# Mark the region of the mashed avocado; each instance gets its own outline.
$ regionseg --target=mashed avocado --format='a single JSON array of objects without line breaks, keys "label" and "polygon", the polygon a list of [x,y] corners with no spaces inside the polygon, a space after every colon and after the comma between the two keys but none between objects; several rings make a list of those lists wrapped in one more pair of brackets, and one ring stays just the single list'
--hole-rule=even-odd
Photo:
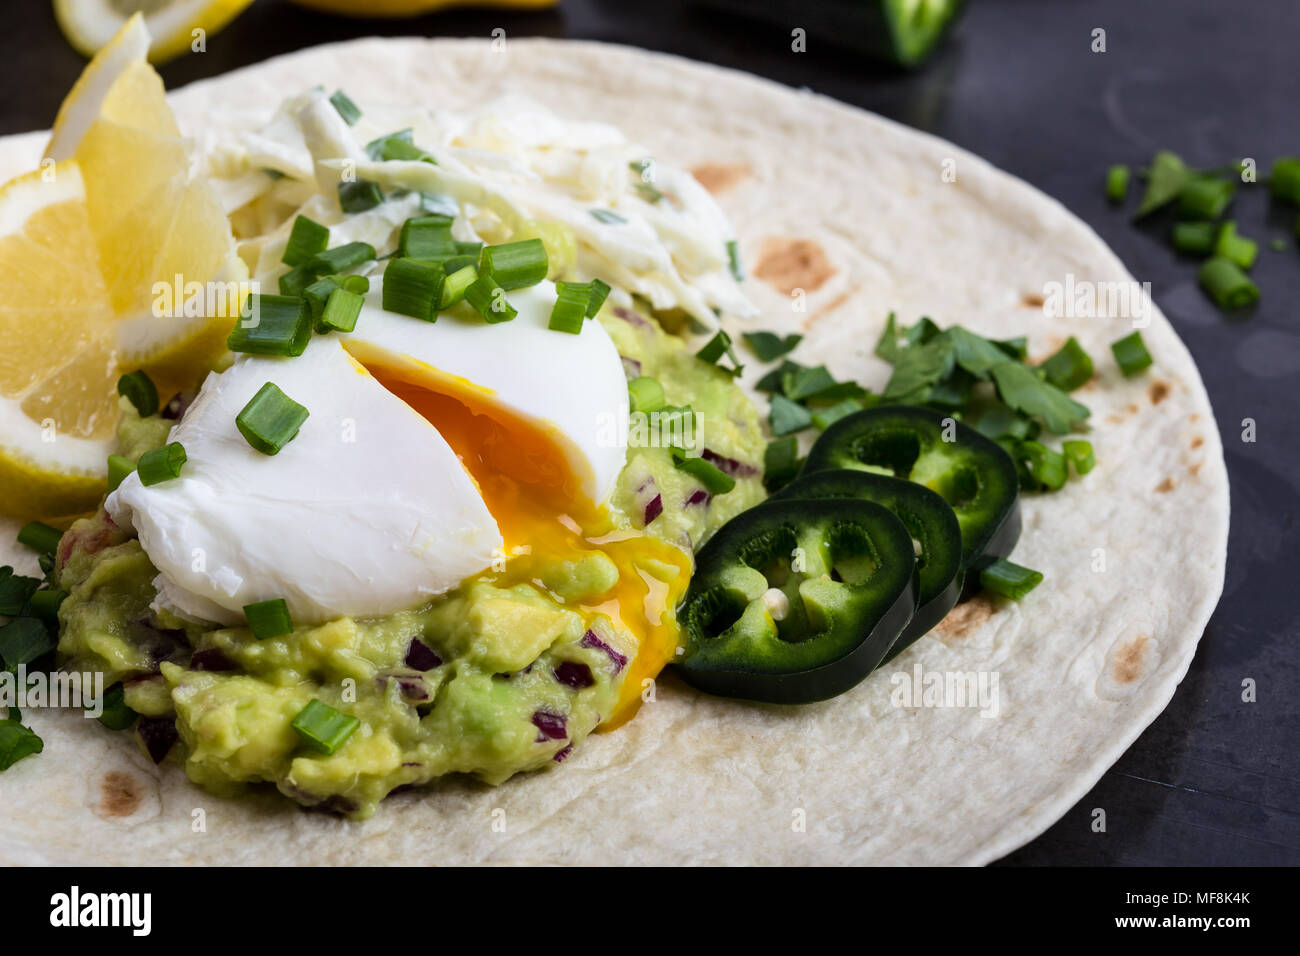
[{"label": "mashed avocado", "polygon": [[[259,642],[247,628],[210,629],[156,608],[155,570],[141,547],[102,512],[74,524],[60,546],[57,583],[70,593],[60,608],[62,666],[104,672],[106,685],[122,681],[128,706],[149,717],[173,717],[181,740],[173,753],[196,784],[224,793],[253,782],[269,782],[297,802],[363,818],[395,787],[423,784],[448,773],[471,773],[494,785],[519,772],[553,767],[615,710],[627,680],[638,680],[636,640],[613,614],[593,619],[574,608],[600,601],[618,583],[620,571],[603,553],[547,563],[543,555],[474,577],[425,606],[370,620],[342,618]],[[764,443],[755,409],[727,374],[696,358],[684,343],[638,313],[606,307],[600,317],[631,371],[659,379],[669,404],[692,406],[697,417],[693,448],[737,479],[733,491],[713,496],[673,463],[671,451],[652,433],[630,428],[628,461],[609,504],[614,528],[644,530],[686,550],[696,549],[728,519],[763,499],[760,477]],[[361,727],[335,752],[325,757],[306,748],[290,723],[313,697],[358,719]],[[172,421],[141,419],[125,406],[118,438],[122,452],[132,458],[164,442]],[[668,581],[678,569],[649,562],[635,569],[643,578]]]}]

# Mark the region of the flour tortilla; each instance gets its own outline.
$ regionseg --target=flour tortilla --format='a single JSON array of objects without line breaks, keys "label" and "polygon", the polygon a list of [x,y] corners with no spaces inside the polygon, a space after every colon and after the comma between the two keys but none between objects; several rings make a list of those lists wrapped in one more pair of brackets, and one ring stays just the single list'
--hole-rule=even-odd
[{"label": "flour tortilla", "polygon": [[[1078,395],[1091,409],[1097,469],[1056,494],[1027,496],[1016,561],[1043,571],[1046,581],[1021,604],[968,603],[883,671],[834,701],[789,710],[704,697],[667,675],[637,719],[616,733],[594,736],[559,768],[490,788],[465,779],[393,797],[362,825],[302,810],[272,793],[227,800],[201,792],[174,765],[155,769],[131,741],[75,714],[28,711],[46,750],[3,773],[0,860],[14,863],[151,864],[172,863],[983,864],[1035,838],[1081,797],[1168,703],[1222,590],[1229,510],[1227,478],[1214,417],[1192,358],[1158,310],[1143,333],[1156,365],[1131,381],[1118,375],[1107,345],[1131,329],[1128,318],[1051,319],[1034,303],[1048,282],[1132,280],[1096,234],[1057,203],[953,145],[819,96],[720,68],[610,45],[511,39],[505,52],[468,40],[369,39],[311,49],[187,87],[170,97],[183,128],[197,136],[228,105],[272,100],[315,83],[344,88],[359,103],[469,103],[520,91],[565,116],[613,121],[671,164],[699,169],[738,228],[744,261],[761,276],[745,284],[764,314],[749,327],[806,332],[795,358],[878,388],[889,373],[871,350],[890,309],[908,324],[923,315],[998,337],[1029,336],[1031,357],[1042,358],[1072,333],[1097,360],[1098,377]],[[893,706],[894,674],[910,676],[917,665],[927,672],[996,672],[1000,715],[982,718],[976,709]],[[12,174],[35,165],[45,137],[31,133],[0,143],[0,173]],[[791,285],[805,288],[804,312],[792,310]],[[944,161],[952,161],[957,181],[943,182]]]}]

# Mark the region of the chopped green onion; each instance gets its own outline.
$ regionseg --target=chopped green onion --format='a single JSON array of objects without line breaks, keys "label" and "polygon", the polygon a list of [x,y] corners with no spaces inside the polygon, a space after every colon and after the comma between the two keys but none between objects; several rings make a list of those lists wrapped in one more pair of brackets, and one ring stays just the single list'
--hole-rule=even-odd
[{"label": "chopped green onion", "polygon": [[[735,353],[730,336],[724,330],[719,330],[696,354],[698,358],[721,369],[734,377],[739,375],[743,369],[743,365],[739,361]],[[725,354],[732,363],[733,368],[728,368],[718,365],[718,361]]]},{"label": "chopped green onion", "polygon": [[388,311],[410,316],[430,322],[436,321],[446,276],[442,268],[438,264],[412,259],[396,258],[389,261],[385,269],[382,293],[382,307]]},{"label": "chopped green onion", "polygon": [[295,220],[282,257],[282,262],[292,267],[304,264],[327,248],[330,232],[329,228],[299,214]]},{"label": "chopped green onion", "polygon": [[481,252],[480,273],[491,276],[500,287],[508,291],[533,286],[545,279],[548,271],[547,251],[541,239],[530,239],[485,247]]},{"label": "chopped green onion", "polygon": [[307,288],[316,280],[317,274],[305,265],[301,265],[293,268],[278,278],[278,285],[280,296],[295,297],[302,296]]},{"label": "chopped green onion", "polygon": [[645,201],[651,204],[655,204],[661,201],[665,198],[663,193],[649,183],[645,182],[639,182],[634,184],[634,188],[640,197]]},{"label": "chopped green onion", "polygon": [[1025,460],[1030,474],[1039,487],[1055,491],[1063,487],[1069,477],[1066,455],[1048,448],[1037,441],[1028,440],[1020,442],[1019,449]]},{"label": "chopped green onion", "polygon": [[1091,358],[1072,335],[1061,348],[1039,366],[1048,382],[1067,392],[1075,390],[1087,382],[1093,375],[1094,367]]},{"label": "chopped green onion", "polygon": [[849,398],[829,406],[812,412],[812,424],[820,430],[824,430],[840,419],[862,409],[862,403],[855,399]]},{"label": "chopped green onion", "polygon": [[742,333],[742,337],[749,348],[753,351],[760,361],[767,362],[773,361],[793,350],[804,337],[800,334],[792,334],[783,337],[768,331]]},{"label": "chopped green onion", "polygon": [[1147,184],[1143,197],[1133,218],[1140,219],[1173,201],[1178,195],[1192,174],[1178,155],[1166,150],[1161,150],[1155,154],[1147,178]]},{"label": "chopped green onion", "polygon": [[1235,189],[1231,182],[1207,176],[1195,176],[1185,184],[1179,194],[1179,218],[1186,220],[1211,220],[1219,218],[1232,199]]},{"label": "chopped green onion", "polygon": [[324,333],[326,329],[322,326],[320,319],[330,294],[341,287],[330,275],[316,281],[305,289],[302,296],[308,304],[314,324],[315,331]]},{"label": "chopped green onion", "polygon": [[729,240],[726,245],[729,269],[736,282],[742,282],[745,277],[739,253],[738,244],[737,240]]},{"label": "chopped green onion", "polygon": [[109,455],[107,461],[107,486],[110,493],[118,488],[123,480],[137,469],[135,463],[128,458],[118,455]]},{"label": "chopped green onion", "polygon": [[414,144],[412,138],[412,130],[408,128],[376,139],[366,145],[365,151],[370,158],[377,161],[422,161],[436,165],[435,159],[425,151]]},{"label": "chopped green onion", "polygon": [[117,392],[128,399],[141,417],[151,417],[159,411],[159,397],[156,387],[148,375],[141,369],[119,377],[117,384]]},{"label": "chopped green onion", "polygon": [[376,250],[369,243],[354,241],[319,253],[309,261],[308,267],[314,269],[317,274],[330,273],[340,273],[376,258]]},{"label": "chopped green onion", "polygon": [[710,462],[701,457],[687,455],[682,449],[672,448],[671,452],[675,468],[695,478],[712,495],[724,494],[733,490],[736,484],[735,479]]},{"label": "chopped green onion", "polygon": [[256,294],[256,325],[246,326],[245,320],[238,321],[227,338],[227,346],[231,351],[271,356],[299,356],[306,349],[312,330],[311,311],[306,298]]},{"label": "chopped green onion", "polygon": [[1279,237],[1276,237],[1270,240],[1270,247],[1272,251],[1279,252],[1285,251],[1288,247],[1287,241]]},{"label": "chopped green onion", "polygon": [[100,714],[97,719],[102,724],[112,730],[124,730],[131,726],[139,715],[125,704],[124,689],[122,682],[116,682],[105,691],[100,704]]},{"label": "chopped green onion", "polygon": [[1235,221],[1229,220],[1223,223],[1214,248],[1214,255],[1228,259],[1242,269],[1250,269],[1255,263],[1258,252],[1258,242],[1237,234]]},{"label": "chopped green onion", "polygon": [[439,214],[454,217],[460,214],[459,202],[453,197],[443,195],[427,193],[421,191],[419,205],[421,210],[427,213]]},{"label": "chopped green onion", "polygon": [[613,225],[627,223],[626,219],[611,210],[598,208],[594,208],[589,210],[590,215],[602,223]]},{"label": "chopped green onion", "polygon": [[557,298],[551,312],[548,324],[548,329],[575,334],[581,333],[585,321],[589,290],[584,283],[556,282]]},{"label": "chopped green onion", "polygon": [[350,126],[354,125],[361,116],[361,112],[354,102],[340,89],[330,96],[329,100],[346,123]]},{"label": "chopped green onion", "polygon": [[324,277],[332,280],[340,287],[350,292],[360,295],[366,294],[370,287],[370,281],[368,277],[359,275],[336,275]]},{"label": "chopped green onion", "polygon": [[360,726],[360,721],[355,717],[341,713],[314,697],[293,720],[290,725],[309,746],[325,755],[333,755]]},{"label": "chopped green onion", "polygon": [[1258,288],[1236,264],[1227,258],[1214,257],[1207,260],[1200,269],[1198,278],[1202,287],[1219,308],[1227,310],[1248,306],[1258,301],[1260,294]]},{"label": "chopped green onion", "polygon": [[467,264],[446,275],[440,302],[440,309],[447,309],[463,300],[468,287],[478,278],[478,272],[476,266],[472,264]]},{"label": "chopped green onion", "polygon": [[299,429],[309,416],[308,410],[290,398],[273,383],[268,380],[240,412],[236,419],[237,428],[253,448],[266,455],[275,455],[298,434]]},{"label": "chopped green onion", "polygon": [[481,274],[466,288],[465,299],[486,321],[493,324],[513,320],[518,313],[505,298],[503,287],[489,274]]},{"label": "chopped green onion", "polygon": [[808,428],[812,423],[812,413],[806,408],[781,395],[774,395],[771,400],[769,420],[772,434],[778,437],[788,435]]},{"label": "chopped green onion", "polygon": [[244,605],[243,609],[248,625],[257,641],[288,634],[294,630],[286,601],[282,597]]},{"label": "chopped green onion", "polygon": [[1068,440],[1063,442],[1062,449],[1066,457],[1073,465],[1077,474],[1083,476],[1090,472],[1095,466],[1095,456],[1092,444],[1085,440]]},{"label": "chopped green onion", "polygon": [[772,442],[767,445],[764,456],[764,484],[769,492],[774,492],[783,487],[796,477],[802,465],[798,457],[798,440],[793,437],[784,437]]},{"label": "chopped green onion", "polygon": [[17,542],[39,553],[52,553],[56,551],[63,532],[58,529],[39,521],[33,521],[24,525],[17,534]]},{"label": "chopped green onion", "polygon": [[187,459],[183,446],[177,442],[171,442],[161,447],[149,450],[142,454],[136,467],[142,484],[147,487],[178,477]]},{"label": "chopped green onion", "polygon": [[1111,344],[1111,350],[1122,373],[1125,377],[1129,377],[1151,366],[1153,361],[1147,349],[1139,331],[1135,331]]},{"label": "chopped green onion", "polygon": [[998,559],[980,572],[980,584],[984,589],[1014,600],[1020,600],[1033,590],[1044,578],[1040,572],[1017,565],[1004,559]]},{"label": "chopped green onion", "polygon": [[351,332],[355,327],[365,299],[361,295],[339,288],[331,293],[320,316],[319,324],[325,329],[341,332]]},{"label": "chopped green onion", "polygon": [[444,258],[456,253],[458,242],[450,235],[454,218],[442,215],[427,215],[406,219],[401,228],[398,250],[399,256],[411,258],[432,259]]},{"label": "chopped green onion", "polygon": [[63,590],[50,588],[35,591],[29,599],[28,607],[31,614],[49,624],[57,624],[57,612],[62,603],[68,597],[68,592]]},{"label": "chopped green onion", "polygon": [[595,316],[603,305],[611,291],[611,287],[601,279],[593,278],[587,284],[589,292],[585,315],[588,319]]},{"label": "chopped green onion", "polygon": [[1300,158],[1292,157],[1285,157],[1274,160],[1270,177],[1270,189],[1272,197],[1277,200],[1294,204],[1300,204]]},{"label": "chopped green onion", "polygon": [[374,182],[363,180],[356,180],[349,182],[340,182],[338,186],[338,196],[341,209],[346,213],[357,213],[366,211],[384,202],[384,195],[378,184]]},{"label": "chopped green onion", "polygon": [[1123,201],[1128,191],[1131,173],[1130,168],[1123,164],[1117,164],[1109,167],[1106,178],[1106,196],[1111,203],[1119,203]]},{"label": "chopped green onion", "polygon": [[665,394],[662,386],[656,379],[645,376],[641,376],[628,383],[631,411],[635,413],[649,413],[662,409],[666,401]]},{"label": "chopped green onion", "polygon": [[1209,222],[1179,222],[1174,225],[1172,235],[1174,249],[1188,255],[1207,256],[1212,252],[1219,227],[1217,223]]}]

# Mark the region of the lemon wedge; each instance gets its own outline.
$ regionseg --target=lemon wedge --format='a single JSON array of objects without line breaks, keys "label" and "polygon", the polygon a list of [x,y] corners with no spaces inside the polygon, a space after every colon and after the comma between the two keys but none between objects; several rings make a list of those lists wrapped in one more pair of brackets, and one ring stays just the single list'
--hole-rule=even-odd
[{"label": "lemon wedge", "polygon": [[198,38],[206,38],[222,29],[250,4],[253,0],[54,0],[55,17],[63,33],[74,48],[87,57],[92,56],[107,45],[134,14],[141,13],[153,42],[146,47],[148,59],[155,63],[162,63],[192,49]]},{"label": "lemon wedge", "polygon": [[[117,377],[139,368],[149,373],[164,398],[192,385],[224,353],[224,338],[241,304],[247,269],[236,253],[228,221],[206,181],[191,176],[188,153],[163,94],[162,82],[143,58],[149,44],[142,18],[136,15],[94,59],[61,107],[42,167],[0,187],[0,332],[7,346],[0,357],[0,512],[19,517],[61,518],[90,509],[101,494],[118,415]],[[183,308],[189,284],[205,291],[203,310]],[[170,298],[161,300],[159,284],[166,285]]]}]

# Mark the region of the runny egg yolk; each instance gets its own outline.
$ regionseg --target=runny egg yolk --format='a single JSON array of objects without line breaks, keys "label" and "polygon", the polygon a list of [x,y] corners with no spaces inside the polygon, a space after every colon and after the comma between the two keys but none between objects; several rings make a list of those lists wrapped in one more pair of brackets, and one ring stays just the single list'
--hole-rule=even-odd
[{"label": "runny egg yolk", "polygon": [[600,552],[610,559],[618,571],[618,583],[605,594],[587,596],[569,607],[581,614],[588,628],[605,616],[637,638],[637,651],[628,664],[617,705],[601,724],[601,729],[612,729],[632,718],[640,705],[644,680],[655,677],[675,656],[680,636],[674,611],[689,581],[692,558],[679,548],[645,532],[617,529],[607,507],[594,505],[582,491],[580,480],[574,475],[557,434],[494,404],[488,391],[419,363],[382,364],[368,354],[362,361],[373,377],[436,427],[472,476],[505,541],[505,569],[485,571],[481,576],[506,587],[527,582],[545,591],[541,578],[547,568]]}]

